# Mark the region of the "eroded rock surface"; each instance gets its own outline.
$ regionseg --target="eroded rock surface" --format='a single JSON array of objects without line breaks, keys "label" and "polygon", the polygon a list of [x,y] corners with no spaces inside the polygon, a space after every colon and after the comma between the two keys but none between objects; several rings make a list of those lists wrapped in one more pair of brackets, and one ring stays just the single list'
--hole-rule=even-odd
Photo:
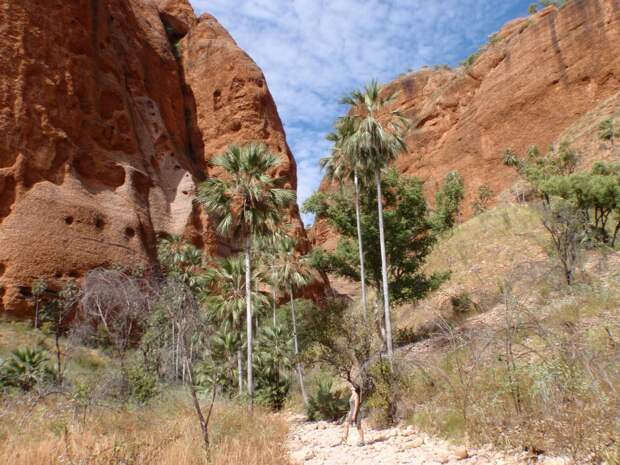
[{"label": "eroded rock surface", "polygon": [[[613,47],[620,39],[620,3],[616,0],[571,0],[560,10],[550,7],[532,16],[511,21],[493,38],[472,66],[455,69],[444,68],[423,70],[400,78],[388,85],[388,92],[398,92],[395,104],[412,122],[412,129],[407,141],[410,149],[394,163],[400,172],[419,177],[424,180],[428,198],[432,202],[438,186],[450,171],[458,170],[466,182],[465,217],[470,216],[478,187],[488,185],[498,197],[507,193],[516,180],[514,170],[503,165],[501,155],[508,148],[524,155],[530,145],[536,144],[542,149],[564,137],[564,132],[594,109],[609,101],[620,91],[620,56]],[[320,222],[314,230],[315,242],[335,247],[334,235]],[[594,159],[607,158],[606,150],[589,150],[584,153],[583,163],[587,166]],[[615,106],[599,117],[609,116],[620,109]],[[568,140],[580,137],[579,133],[572,132]],[[598,120],[590,122],[596,127]],[[593,140],[597,142],[595,129]]]},{"label": "eroded rock surface", "polygon": [[[283,172],[291,177],[291,188],[296,188],[295,168],[276,109],[260,70],[211,16],[196,18],[187,0],[0,0],[0,310],[15,316],[28,314],[31,281],[44,276],[53,283],[68,277],[80,277],[94,267],[121,264],[144,268],[154,265],[156,236],[160,233],[182,234],[212,253],[228,251],[212,234],[208,220],[192,203],[195,185],[209,175],[205,162],[232,142],[265,141],[287,161]],[[292,220],[301,236],[303,231],[297,211],[292,211]]]}]

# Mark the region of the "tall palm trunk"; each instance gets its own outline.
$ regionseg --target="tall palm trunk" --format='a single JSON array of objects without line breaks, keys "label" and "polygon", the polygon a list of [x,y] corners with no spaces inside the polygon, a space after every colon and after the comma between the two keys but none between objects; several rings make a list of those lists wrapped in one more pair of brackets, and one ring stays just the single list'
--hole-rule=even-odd
[{"label": "tall palm trunk", "polygon": [[[290,296],[290,301],[292,318],[293,328],[294,346],[295,356],[298,357],[299,351],[297,331],[296,321],[296,317],[294,301],[293,289],[291,285],[289,288]],[[303,374],[303,367],[301,363],[297,361],[297,369],[303,401],[306,406],[308,405],[308,399],[307,394],[305,388]]]},{"label": "tall palm trunk", "polygon": [[239,396],[242,397],[243,395],[243,374],[242,355],[242,351],[240,347],[237,351],[237,362],[238,380]]},{"label": "tall palm trunk", "polygon": [[245,249],[245,282],[246,304],[247,343],[247,381],[248,403],[248,410],[251,415],[253,412],[253,358],[252,354],[253,338],[253,320],[252,313],[251,290],[251,239],[248,237]]},{"label": "tall palm trunk", "polygon": [[387,354],[391,364],[393,355],[392,334],[389,301],[389,294],[388,283],[386,250],[384,228],[381,182],[380,169],[375,172],[375,177],[377,193],[377,199],[379,226],[382,269],[383,300],[384,306],[385,332],[385,337],[387,348]]},{"label": "tall palm trunk", "polygon": [[363,250],[363,244],[361,224],[360,204],[359,185],[357,170],[354,170],[355,201],[357,234],[358,236],[358,248],[360,264],[361,288],[361,292],[362,302],[365,320],[368,321],[367,298],[366,293],[365,272],[365,268]]},{"label": "tall palm trunk", "polygon": [[276,285],[272,286],[272,297],[273,303],[272,301],[273,320],[273,326],[275,329],[276,325],[276,290],[275,286]]}]

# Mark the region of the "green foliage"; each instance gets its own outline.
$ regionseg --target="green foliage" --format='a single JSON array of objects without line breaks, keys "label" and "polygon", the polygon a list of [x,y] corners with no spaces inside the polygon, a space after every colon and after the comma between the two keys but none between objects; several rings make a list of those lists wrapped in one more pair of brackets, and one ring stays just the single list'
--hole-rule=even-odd
[{"label": "green foliage", "polygon": [[540,0],[536,3],[532,3],[528,8],[528,14],[534,14],[538,12],[540,8],[544,8],[550,6],[555,6],[559,8],[563,7],[567,2],[569,0]]},{"label": "green foliage", "polygon": [[9,360],[0,365],[0,388],[7,387],[15,387],[25,391],[29,391],[39,384],[43,384],[51,382],[55,377],[55,375],[49,364],[49,358],[45,350],[40,346],[35,348],[24,348],[13,351]]},{"label": "green foliage", "polygon": [[281,223],[283,210],[295,203],[295,191],[285,188],[287,180],[284,176],[272,176],[268,173],[276,171],[281,164],[279,157],[269,152],[265,145],[252,143],[244,146],[231,145],[226,152],[216,157],[211,165],[227,173],[228,177],[213,177],[199,186],[196,199],[208,213],[217,218],[217,232],[224,237],[236,239],[243,242],[258,235],[271,234]]},{"label": "green foliage", "polygon": [[479,215],[488,209],[490,201],[492,200],[494,193],[492,189],[486,184],[484,184],[478,187],[476,198],[473,205],[474,213],[475,215]]},{"label": "green foliage", "polygon": [[477,60],[482,53],[483,52],[483,48],[481,48],[467,57],[467,58],[460,63],[460,65],[467,69],[474,65]]},{"label": "green foliage", "polygon": [[193,291],[198,292],[204,288],[206,284],[204,273],[205,265],[202,251],[188,242],[180,236],[173,235],[159,240],[157,246],[158,259],[164,273],[168,276],[174,277],[190,287]]},{"label": "green foliage", "polygon": [[465,189],[463,179],[456,170],[448,173],[440,190],[436,193],[435,200],[435,210],[430,220],[436,232],[443,232],[449,230],[454,226],[459,214],[461,204],[464,198]]},{"label": "green foliage", "polygon": [[127,377],[129,393],[130,398],[139,403],[145,403],[157,395],[158,391],[157,380],[155,374],[145,369],[144,365],[138,363],[134,363],[127,369]]},{"label": "green foliage", "polygon": [[290,388],[290,381],[288,374],[292,368],[293,356],[292,336],[282,327],[273,327],[267,326],[260,329],[257,339],[256,350],[254,354],[254,363],[256,378],[256,387],[257,401],[275,410],[279,410],[283,407]]},{"label": "green foliage", "polygon": [[372,380],[373,389],[367,403],[368,407],[374,410],[373,415],[373,419],[376,426],[383,427],[393,426],[396,421],[397,409],[397,405],[400,399],[400,389],[403,381],[399,367],[391,367],[387,360],[380,359],[370,368],[370,376]]},{"label": "green foliage", "polygon": [[[209,316],[214,323],[236,332],[240,332],[243,327],[246,308],[245,269],[244,258],[238,255],[224,258],[218,261],[217,266],[209,270],[207,279],[211,284],[211,295],[205,297],[204,303],[208,310]],[[269,306],[269,297],[255,285],[250,292],[254,312],[258,315],[262,315]],[[257,268],[253,267],[251,279],[254,283],[261,279],[261,275]]]},{"label": "green foliage", "polygon": [[591,241],[605,243],[614,247],[620,225],[619,220],[612,234],[608,231],[608,225],[612,218],[612,214],[620,212],[620,166],[613,164],[606,164],[602,162],[597,162],[589,173],[577,173],[563,176],[559,175],[553,176],[539,182],[540,188],[547,198],[551,196],[556,196],[571,202],[574,207],[581,211],[583,215],[589,223],[589,235]]},{"label": "green foliage", "polygon": [[599,123],[599,138],[605,141],[609,141],[613,148],[615,144],[615,140],[620,136],[620,125],[616,122],[614,118],[607,118]]},{"label": "green foliage", "polygon": [[316,191],[305,201],[302,207],[302,212],[306,214],[310,213],[315,215],[315,219],[319,219],[324,217],[327,212],[328,207],[327,202],[328,197],[326,193],[320,191]]},{"label": "green foliage", "polygon": [[340,392],[333,390],[333,381],[330,379],[318,380],[317,387],[317,391],[315,395],[309,397],[309,402],[306,411],[309,421],[316,421],[321,420],[330,421],[335,421],[344,417],[349,409],[349,405],[345,396]]},{"label": "green foliage", "polygon": [[[405,302],[419,298],[434,287],[438,281],[421,273],[420,269],[436,240],[433,233],[425,198],[422,191],[422,183],[417,179],[399,175],[395,170],[390,170],[383,175],[382,186],[385,207],[384,216],[390,295],[395,302]],[[326,195],[326,202],[319,208],[326,213],[322,215],[341,236],[336,251],[332,253],[319,249],[313,251],[310,260],[313,265],[324,271],[331,272],[359,281],[359,262],[353,193],[344,187],[338,192]],[[364,259],[367,266],[367,282],[377,289],[381,289],[381,260],[379,248],[379,235],[374,186],[369,186],[367,195],[361,199],[361,217],[362,235],[365,246]],[[305,204],[306,210],[313,213],[317,211],[315,204]]]}]

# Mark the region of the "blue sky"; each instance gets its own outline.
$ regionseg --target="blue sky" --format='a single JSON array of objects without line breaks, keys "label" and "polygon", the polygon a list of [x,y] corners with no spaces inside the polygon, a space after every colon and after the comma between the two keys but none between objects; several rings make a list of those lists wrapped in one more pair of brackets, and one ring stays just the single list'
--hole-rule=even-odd
[{"label": "blue sky", "polygon": [[[229,31],[241,47],[246,50],[263,70],[285,126],[289,143],[298,164],[298,198],[300,204],[319,186],[321,176],[318,160],[329,153],[330,145],[325,139],[335,119],[346,111],[338,102],[341,97],[372,79],[387,82],[404,72],[418,69],[424,65],[447,64],[456,65],[481,45],[508,20],[526,14],[531,0],[190,0],[198,13],[208,12],[214,15]],[[306,225],[313,220],[309,217],[304,217]]]}]

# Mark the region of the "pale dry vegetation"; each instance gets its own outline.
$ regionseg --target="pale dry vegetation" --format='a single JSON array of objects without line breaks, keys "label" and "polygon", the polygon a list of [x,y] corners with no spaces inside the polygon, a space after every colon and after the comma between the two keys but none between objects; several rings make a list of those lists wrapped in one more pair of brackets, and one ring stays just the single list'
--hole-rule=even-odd
[{"label": "pale dry vegetation", "polygon": [[408,359],[399,396],[401,414],[420,427],[449,438],[474,443],[491,443],[510,449],[527,449],[534,454],[567,454],[579,462],[617,464],[620,451],[620,294],[619,254],[609,248],[585,251],[573,286],[567,286],[534,210],[526,206],[490,210],[460,226],[439,244],[431,256],[428,265],[432,270],[447,268],[453,271],[451,278],[439,291],[405,315],[401,309],[399,324],[410,324],[420,335],[427,327],[426,344],[415,344],[404,350]]},{"label": "pale dry vegetation", "polygon": [[[76,465],[127,465],[148,463],[162,465],[197,465],[207,463],[200,430],[188,400],[174,391],[148,405],[132,408],[95,408],[85,417],[76,414],[75,403],[72,399],[50,396],[44,399],[22,396],[6,399],[0,412],[0,462],[15,465],[65,464]],[[284,445],[288,425],[281,416],[259,410],[250,418],[245,408],[231,403],[220,403],[215,406],[209,464],[218,465],[249,464],[260,465],[287,464],[288,460]]]},{"label": "pale dry vegetation", "polygon": [[525,287],[537,282],[549,269],[548,245],[542,226],[536,214],[530,207],[513,205],[507,208],[489,210],[456,227],[447,233],[434,248],[425,265],[425,270],[428,274],[450,270],[451,276],[438,290],[419,302],[403,306],[394,311],[397,327],[421,338],[426,336],[428,332],[439,330],[439,324],[442,319],[461,321],[481,310],[492,308],[499,300],[498,285],[504,277],[519,272],[527,278],[517,285]]}]

